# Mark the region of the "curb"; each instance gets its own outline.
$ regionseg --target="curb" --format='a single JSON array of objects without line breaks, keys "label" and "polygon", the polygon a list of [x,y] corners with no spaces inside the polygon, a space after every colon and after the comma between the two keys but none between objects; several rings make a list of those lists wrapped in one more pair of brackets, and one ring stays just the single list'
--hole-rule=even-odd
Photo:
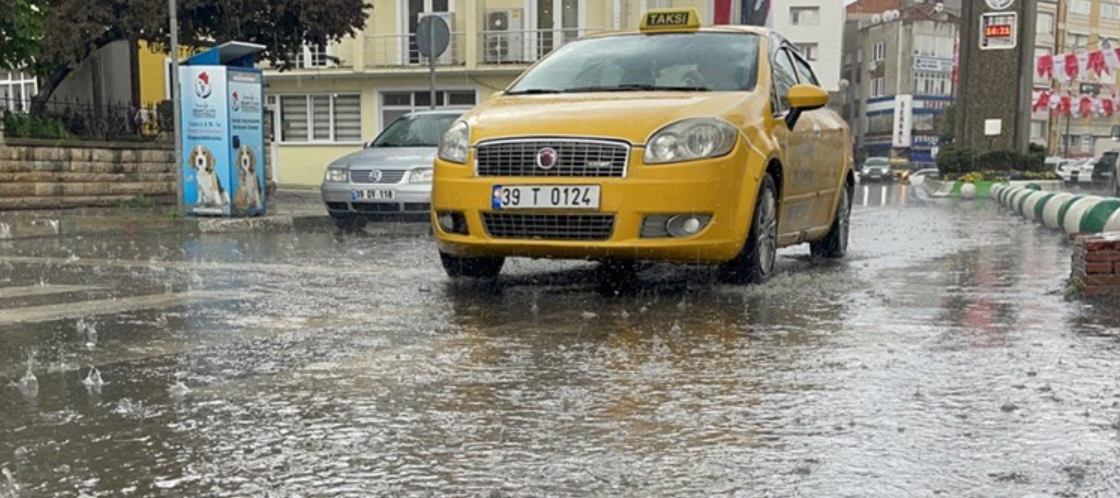
[{"label": "curb", "polygon": [[1017,186],[1002,184],[993,186],[992,191],[992,198],[1029,220],[1039,222],[1048,228],[1061,230],[1068,234],[1084,234],[1120,231],[1120,199],[1103,197],[1092,195],[1080,195],[1040,191],[1037,186]]},{"label": "curb", "polygon": [[146,217],[95,217],[69,216],[0,220],[0,241],[77,236],[162,235],[175,234],[179,235],[254,232],[273,233],[334,228],[329,215],[319,215],[271,215],[255,218],[190,218]]}]

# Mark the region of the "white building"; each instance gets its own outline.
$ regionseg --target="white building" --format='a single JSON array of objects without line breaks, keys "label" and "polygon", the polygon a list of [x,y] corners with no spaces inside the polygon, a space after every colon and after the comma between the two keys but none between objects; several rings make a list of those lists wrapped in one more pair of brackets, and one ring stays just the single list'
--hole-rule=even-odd
[{"label": "white building", "polygon": [[842,49],[845,18],[844,4],[843,0],[785,0],[772,2],[772,20],[774,29],[785,36],[790,42],[799,46],[802,52],[811,62],[825,89],[831,92],[838,92],[841,72]]}]

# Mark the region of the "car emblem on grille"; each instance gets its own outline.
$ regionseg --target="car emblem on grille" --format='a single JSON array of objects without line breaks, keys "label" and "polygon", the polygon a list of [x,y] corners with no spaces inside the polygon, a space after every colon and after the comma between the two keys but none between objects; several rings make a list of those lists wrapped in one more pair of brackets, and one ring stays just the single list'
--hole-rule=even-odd
[{"label": "car emblem on grille", "polygon": [[546,147],[539,150],[536,159],[536,163],[539,168],[546,170],[552,169],[558,162],[558,152],[554,149],[550,147]]},{"label": "car emblem on grille", "polygon": [[370,182],[375,183],[382,181],[383,174],[381,170],[371,170],[368,177]]}]

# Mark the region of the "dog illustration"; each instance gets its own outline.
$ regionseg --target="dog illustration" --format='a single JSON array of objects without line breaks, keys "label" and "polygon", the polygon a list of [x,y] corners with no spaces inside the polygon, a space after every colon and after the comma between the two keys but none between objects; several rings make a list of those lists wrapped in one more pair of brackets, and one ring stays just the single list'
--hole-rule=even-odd
[{"label": "dog illustration", "polygon": [[236,210],[259,209],[263,207],[261,187],[257,173],[257,160],[253,150],[249,145],[243,145],[238,149],[236,157],[236,166],[238,170],[238,184],[234,198],[234,206]]},{"label": "dog illustration", "polygon": [[198,187],[198,195],[197,204],[208,207],[221,207],[229,204],[229,196],[223,187],[215,170],[216,166],[216,158],[210,150],[200,145],[194,148],[189,156],[190,167],[194,170]]}]

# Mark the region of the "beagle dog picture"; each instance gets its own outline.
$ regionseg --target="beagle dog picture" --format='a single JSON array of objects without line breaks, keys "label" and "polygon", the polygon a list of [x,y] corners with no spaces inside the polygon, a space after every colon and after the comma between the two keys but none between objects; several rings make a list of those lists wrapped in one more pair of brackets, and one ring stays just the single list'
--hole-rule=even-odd
[{"label": "beagle dog picture", "polygon": [[257,159],[250,145],[242,145],[237,151],[235,164],[238,169],[238,184],[234,199],[234,208],[238,210],[259,209],[263,207],[262,190],[257,172]]},{"label": "beagle dog picture", "polygon": [[216,158],[210,150],[200,145],[194,148],[189,156],[189,167],[195,171],[196,180],[198,187],[198,194],[197,205],[209,207],[221,207],[229,204],[229,196],[221,184],[220,179],[216,171]]}]

